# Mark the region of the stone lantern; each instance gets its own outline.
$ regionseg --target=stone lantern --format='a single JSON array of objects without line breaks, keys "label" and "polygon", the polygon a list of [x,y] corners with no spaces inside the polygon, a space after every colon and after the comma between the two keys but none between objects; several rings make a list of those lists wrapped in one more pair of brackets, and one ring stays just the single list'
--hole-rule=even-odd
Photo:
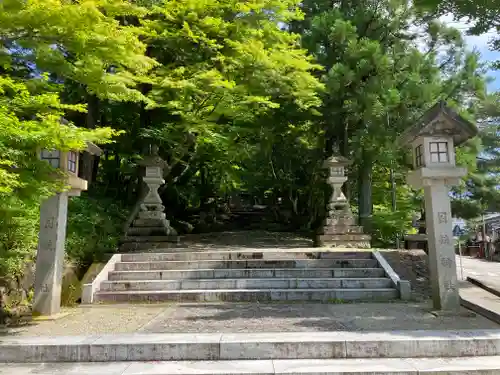
[{"label": "stone lantern", "polygon": [[[87,181],[78,177],[79,165],[79,152],[74,150],[67,151],[42,149],[38,154],[40,159],[47,162],[53,167],[64,173],[66,177],[66,183],[69,187],[68,191],[58,193],[42,203],[40,209],[40,226],[35,275],[35,289],[33,311],[35,315],[57,315],[60,311],[62,275],[64,264],[64,248],[66,233],[68,196],[79,196],[82,191],[87,190]],[[94,155],[100,155],[101,149],[92,143],[88,143],[86,151]]]},{"label": "stone lantern", "polygon": [[440,102],[421,117],[415,125],[404,132],[400,137],[399,142],[403,145],[408,145],[412,148],[413,171],[409,173],[407,180],[410,185],[416,189],[424,188],[425,212],[425,217],[428,247],[429,263],[434,308],[438,310],[451,311],[458,311],[460,307],[459,291],[457,281],[450,200],[450,187],[458,184],[461,178],[467,174],[467,169],[455,166],[455,147],[476,135],[477,131],[476,127],[447,106],[444,102]]},{"label": "stone lantern", "polygon": [[126,235],[122,240],[122,250],[126,250],[135,249],[138,244],[143,243],[147,243],[149,248],[165,247],[171,246],[178,243],[179,239],[175,230],[171,225],[165,214],[165,207],[157,190],[166,182],[163,177],[164,171],[169,168],[168,164],[158,154],[158,147],[154,145],[151,148],[150,155],[145,156],[139,164],[144,167],[145,173],[143,180],[147,186],[147,194],[140,203],[138,212],[133,212],[133,219],[126,229]]},{"label": "stone lantern", "polygon": [[320,230],[318,232],[315,238],[315,246],[359,248],[370,248],[370,236],[363,233],[363,227],[356,225],[349,203],[342,191],[342,187],[347,180],[345,173],[345,168],[352,163],[347,159],[341,156],[332,156],[324,161],[323,167],[328,170],[329,174],[327,181],[331,187],[332,191],[327,208],[327,215]]}]

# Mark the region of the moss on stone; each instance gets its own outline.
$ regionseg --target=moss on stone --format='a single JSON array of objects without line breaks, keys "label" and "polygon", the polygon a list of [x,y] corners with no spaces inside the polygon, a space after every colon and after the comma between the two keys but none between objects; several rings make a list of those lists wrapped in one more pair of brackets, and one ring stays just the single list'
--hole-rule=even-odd
[{"label": "moss on stone", "polygon": [[71,266],[67,266],[64,270],[63,275],[61,297],[61,306],[74,306],[80,301],[81,297],[81,281],[78,279],[76,267]]}]

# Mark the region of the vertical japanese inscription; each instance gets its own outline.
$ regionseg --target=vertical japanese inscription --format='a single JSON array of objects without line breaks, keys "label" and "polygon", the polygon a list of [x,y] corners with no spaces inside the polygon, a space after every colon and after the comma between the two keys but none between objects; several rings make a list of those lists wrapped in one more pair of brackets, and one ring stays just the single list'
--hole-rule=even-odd
[{"label": "vertical japanese inscription", "polygon": [[450,244],[450,239],[448,235],[446,234],[441,234],[440,236],[439,243],[442,245],[446,245]]},{"label": "vertical japanese inscription", "polygon": [[444,257],[440,259],[440,261],[441,265],[446,268],[451,268],[453,264],[453,260],[451,258],[447,257]]},{"label": "vertical japanese inscription", "polygon": [[48,240],[47,243],[47,248],[45,248],[49,251],[55,251],[55,248],[52,240]]},{"label": "vertical japanese inscription", "polygon": [[440,224],[447,223],[448,221],[448,213],[446,212],[438,212],[438,223]]},{"label": "vertical japanese inscription", "polygon": [[443,285],[446,291],[453,291],[457,289],[457,288],[456,284],[449,280],[445,280],[447,281],[444,281]]},{"label": "vertical japanese inscription", "polygon": [[45,221],[44,228],[54,228],[55,218],[56,217],[52,217],[50,218],[49,218]]}]

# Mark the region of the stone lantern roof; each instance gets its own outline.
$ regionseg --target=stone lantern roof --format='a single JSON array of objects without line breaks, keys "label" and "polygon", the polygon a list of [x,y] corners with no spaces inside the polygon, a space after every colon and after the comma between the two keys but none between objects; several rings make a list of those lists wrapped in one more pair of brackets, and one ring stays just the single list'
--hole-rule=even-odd
[{"label": "stone lantern roof", "polygon": [[142,160],[140,160],[138,164],[142,166],[149,167],[159,167],[163,169],[168,169],[168,163],[163,159],[159,156],[159,147],[156,145],[150,145],[150,146],[149,150],[147,154],[143,156]]},{"label": "stone lantern roof", "polygon": [[144,156],[143,159],[138,162],[139,165],[149,167],[159,167],[164,169],[168,168],[168,163],[159,156],[151,155],[147,155],[149,156]]},{"label": "stone lantern roof", "polygon": [[86,142],[86,148],[87,149],[83,150],[93,155],[100,156],[102,153],[102,149],[93,143],[91,142]]},{"label": "stone lantern roof", "polygon": [[333,155],[325,160],[323,163],[323,167],[327,168],[329,167],[342,166],[346,166],[352,164],[352,161],[342,156],[338,155]]},{"label": "stone lantern roof", "polygon": [[412,143],[416,138],[425,136],[434,137],[447,136],[453,138],[454,145],[457,146],[463,143],[469,139],[477,135],[478,131],[476,126],[448,106],[444,101],[440,101],[419,118],[416,123],[401,134],[398,140],[399,144],[403,145]]}]

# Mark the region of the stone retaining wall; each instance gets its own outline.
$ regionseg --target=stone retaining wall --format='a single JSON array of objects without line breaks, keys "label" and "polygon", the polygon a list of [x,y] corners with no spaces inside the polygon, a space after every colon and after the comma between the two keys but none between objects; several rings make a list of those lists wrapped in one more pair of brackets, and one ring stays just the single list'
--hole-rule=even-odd
[{"label": "stone retaining wall", "polygon": [[[22,277],[6,277],[0,278],[0,325],[16,324],[22,320],[31,317],[31,301],[33,293],[35,274],[35,268],[34,263],[30,262],[26,266],[24,273]],[[63,306],[70,306],[78,303],[81,297],[81,283],[77,275],[77,268],[73,265],[66,265],[63,275],[63,282],[61,300]]]}]

